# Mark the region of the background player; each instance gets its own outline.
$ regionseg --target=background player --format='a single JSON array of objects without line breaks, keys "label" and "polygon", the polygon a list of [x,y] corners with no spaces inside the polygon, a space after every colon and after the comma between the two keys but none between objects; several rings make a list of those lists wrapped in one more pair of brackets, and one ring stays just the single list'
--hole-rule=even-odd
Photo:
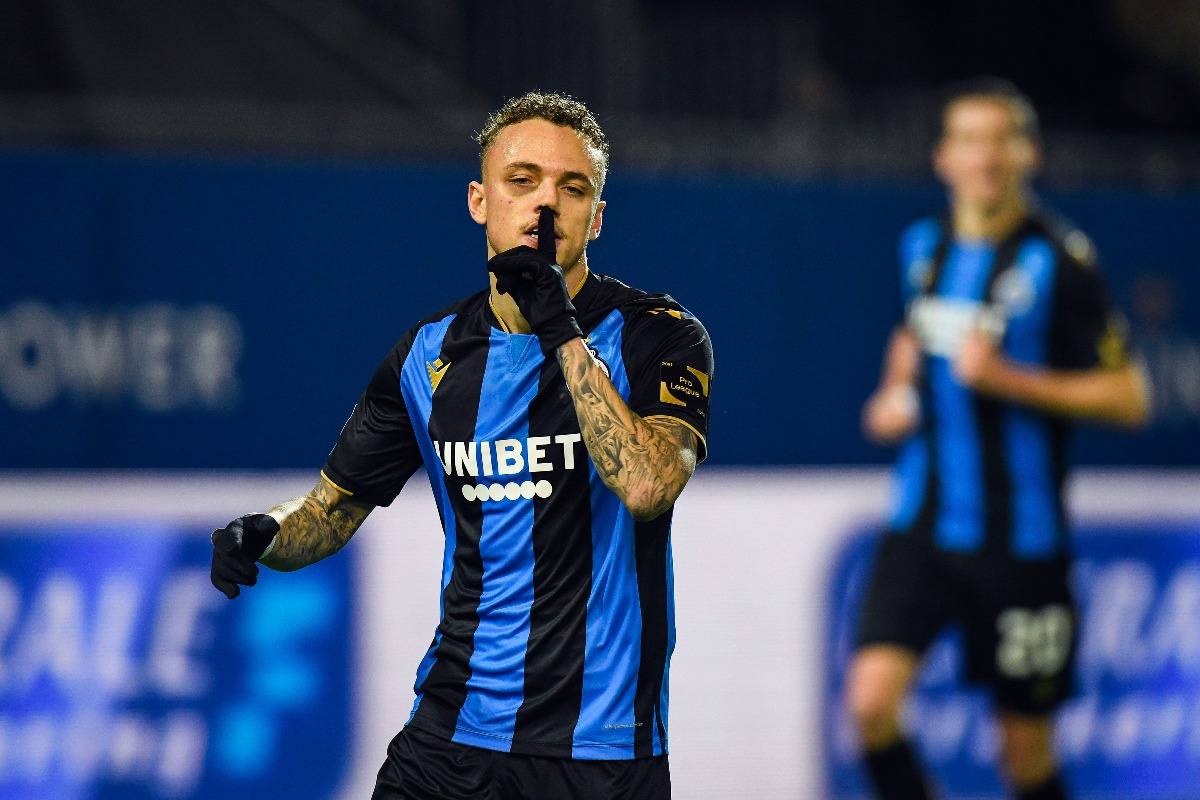
[{"label": "background player", "polygon": [[412,716],[390,745],[373,798],[669,798],[666,676],[674,641],[670,533],[672,506],[705,453],[712,351],[702,324],[668,297],[639,291],[589,271],[585,248],[601,231],[608,142],[588,109],[568,97],[532,93],[510,101],[489,118],[480,135],[482,178],[468,186],[468,210],[485,229],[492,287],[431,315],[406,333],[384,359],[349,418],[312,492],[260,514],[249,514],[214,532],[213,583],[232,598],[257,579],[257,560],[279,571],[301,568],[341,549],[375,506],[387,506],[418,467],[426,466],[445,531],[441,618],[432,644],[418,668]]},{"label": "background player", "polygon": [[867,437],[884,444],[906,441],[896,465],[896,504],[871,577],[847,687],[849,706],[861,732],[869,775],[882,799],[926,798],[931,795],[899,722],[901,705],[923,653],[944,623],[958,620],[964,627],[968,679],[989,683],[999,716],[1002,766],[1017,798],[1043,800],[1065,796],[1052,751],[1051,713],[1069,693],[1077,624],[1068,584],[1069,552],[1062,495],[1068,422],[1077,418],[1134,427],[1146,419],[1147,399],[1141,370],[1126,356],[1121,322],[1109,304],[1091,244],[1083,234],[1053,219],[1038,207],[1029,185],[1040,159],[1036,116],[1028,100],[1007,82],[984,79],[958,88],[943,107],[941,138],[933,153],[936,173],[949,189],[950,214],[914,223],[901,238],[902,284],[907,313],[888,344],[881,384],[865,405],[863,419]]}]

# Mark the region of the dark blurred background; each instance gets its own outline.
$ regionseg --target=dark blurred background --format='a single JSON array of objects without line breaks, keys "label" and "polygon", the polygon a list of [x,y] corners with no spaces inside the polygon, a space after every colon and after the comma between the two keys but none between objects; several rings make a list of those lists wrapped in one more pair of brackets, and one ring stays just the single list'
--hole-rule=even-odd
[{"label": "dark blurred background", "polygon": [[463,131],[507,97],[538,87],[582,97],[613,129],[617,163],[644,169],[716,169],[794,176],[922,176],[940,86],[977,73],[1000,74],[1022,85],[1041,110],[1054,154],[1046,174],[1051,181],[1114,181],[1155,186],[1194,185],[1200,178],[1200,5],[1188,0],[1015,0],[1002,4],[917,0],[746,0],[737,3],[633,0],[492,3],[481,0],[180,0],[166,4],[139,0],[7,0],[0,8],[0,134],[6,142],[44,142],[218,151],[465,155],[473,148]]},{"label": "dark blurred background", "polygon": [[593,265],[646,289],[669,291],[707,322],[718,352],[712,456],[714,463],[877,463],[890,455],[863,442],[856,429],[859,405],[876,378],[882,344],[896,313],[895,238],[906,223],[942,204],[927,163],[945,83],[981,73],[1011,78],[1031,96],[1042,116],[1047,156],[1039,191],[1097,240],[1112,288],[1155,375],[1158,423],[1139,436],[1087,433],[1078,454],[1090,464],[1200,464],[1200,241],[1200,4],[1190,0],[1016,0],[1003,4],[910,0],[488,2],[455,0],[8,0],[0,5],[0,263],[0,423],[9,439],[0,467],[317,467],[380,355],[415,319],[481,284],[482,238],[463,212],[464,189],[477,170],[472,134],[505,98],[534,88],[572,93],[593,107],[614,144],[605,236],[593,246]]}]

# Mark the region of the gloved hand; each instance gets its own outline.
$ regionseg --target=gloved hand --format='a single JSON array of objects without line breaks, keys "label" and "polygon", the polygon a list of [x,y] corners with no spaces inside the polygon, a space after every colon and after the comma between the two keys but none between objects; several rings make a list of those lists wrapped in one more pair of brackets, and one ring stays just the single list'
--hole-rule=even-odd
[{"label": "gloved hand", "polygon": [[211,574],[212,584],[231,600],[240,594],[239,585],[252,586],[257,582],[258,568],[257,561],[271,544],[280,527],[274,518],[266,514],[255,513],[245,515],[214,531],[211,537],[213,552]]},{"label": "gloved hand", "polygon": [[539,341],[543,353],[549,358],[562,343],[583,335],[575,318],[576,310],[572,303],[562,270],[555,262],[554,212],[543,206],[539,218],[537,250],[521,245],[494,256],[488,263],[488,269],[497,276],[497,292],[511,295]]}]

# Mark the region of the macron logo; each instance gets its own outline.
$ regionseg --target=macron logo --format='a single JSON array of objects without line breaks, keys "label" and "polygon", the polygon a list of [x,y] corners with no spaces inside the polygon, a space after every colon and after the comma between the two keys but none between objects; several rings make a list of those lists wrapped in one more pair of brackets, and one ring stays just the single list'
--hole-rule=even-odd
[{"label": "macron logo", "polygon": [[429,377],[432,391],[436,391],[437,387],[448,370],[450,366],[450,362],[444,362],[439,358],[432,362],[427,362],[427,370]]},{"label": "macron logo", "polygon": [[[459,477],[496,477],[529,473],[547,472],[555,469],[550,460],[556,447],[561,447],[563,468],[571,470],[576,468],[575,446],[581,442],[581,433],[572,433],[553,436],[534,436],[525,440],[507,439],[492,441],[446,442],[432,442],[446,475],[455,475]],[[467,484],[462,487],[464,497],[470,501],[531,499],[535,497],[548,498],[554,489],[548,480],[527,480],[522,482],[491,483],[477,485]]]}]

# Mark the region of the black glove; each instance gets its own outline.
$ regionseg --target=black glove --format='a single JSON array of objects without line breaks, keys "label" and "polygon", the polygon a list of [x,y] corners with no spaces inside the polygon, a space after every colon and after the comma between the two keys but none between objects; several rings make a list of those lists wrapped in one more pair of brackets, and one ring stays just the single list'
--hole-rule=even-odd
[{"label": "black glove", "polygon": [[572,303],[562,270],[555,262],[554,212],[543,206],[539,218],[537,250],[521,245],[494,256],[488,263],[488,269],[497,276],[497,292],[511,295],[536,336],[544,354],[549,357],[561,344],[583,335],[575,318],[576,310]]},{"label": "black glove", "polygon": [[258,568],[257,562],[281,528],[274,518],[266,514],[254,513],[245,515],[214,531],[211,537],[213,548],[211,578],[213,585],[231,599],[240,595],[239,585],[252,586],[257,582]]}]

